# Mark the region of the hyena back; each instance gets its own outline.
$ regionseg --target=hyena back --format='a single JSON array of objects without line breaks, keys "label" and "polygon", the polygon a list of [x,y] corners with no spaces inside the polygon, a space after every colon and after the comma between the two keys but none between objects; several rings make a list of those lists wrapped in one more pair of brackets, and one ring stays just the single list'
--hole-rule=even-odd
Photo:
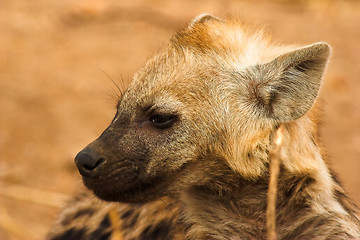
[{"label": "hyena back", "polygon": [[50,233],[48,239],[109,239],[114,229],[109,219],[109,209],[114,209],[119,217],[123,239],[266,239],[266,195],[268,187],[270,151],[273,143],[273,133],[282,123],[285,129],[280,154],[282,161],[278,183],[276,229],[278,239],[360,239],[360,223],[356,213],[356,208],[348,199],[339,183],[326,165],[319,138],[317,98],[330,49],[326,43],[318,43],[303,47],[275,45],[260,31],[234,20],[224,21],[209,15],[201,15],[192,21],[189,26],[175,34],[167,45],[135,74],[132,82],[118,103],[116,116],[100,137],[90,144],[76,156],[75,161],[86,185],[98,198],[117,203],[103,203],[93,197],[82,195],[68,205]]}]

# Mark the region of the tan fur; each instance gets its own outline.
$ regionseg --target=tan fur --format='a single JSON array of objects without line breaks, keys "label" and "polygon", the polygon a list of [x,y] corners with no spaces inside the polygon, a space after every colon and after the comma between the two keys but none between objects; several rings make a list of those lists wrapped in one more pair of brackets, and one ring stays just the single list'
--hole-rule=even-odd
[{"label": "tan fur", "polygon": [[[129,203],[116,205],[120,216],[125,239],[266,239],[265,219],[266,199],[269,177],[269,156],[273,143],[273,133],[281,123],[285,125],[281,155],[282,162],[278,185],[277,206],[277,234],[279,239],[360,239],[359,219],[356,215],[356,207],[348,200],[341,186],[326,165],[319,135],[319,119],[317,99],[322,77],[330,52],[329,46],[324,42],[303,47],[285,46],[273,44],[263,32],[236,20],[223,20],[207,15],[201,15],[192,21],[188,27],[175,34],[167,45],[135,74],[132,83],[119,101],[117,114],[113,121],[100,137],[79,153],[75,160],[86,186],[103,200]],[[100,224],[99,219],[105,219],[107,206],[93,204],[93,213],[87,215],[87,220],[77,220],[82,204],[90,197],[85,197],[75,201],[74,207],[69,206],[48,239],[97,239],[93,236],[109,237],[111,230],[108,224]]]}]

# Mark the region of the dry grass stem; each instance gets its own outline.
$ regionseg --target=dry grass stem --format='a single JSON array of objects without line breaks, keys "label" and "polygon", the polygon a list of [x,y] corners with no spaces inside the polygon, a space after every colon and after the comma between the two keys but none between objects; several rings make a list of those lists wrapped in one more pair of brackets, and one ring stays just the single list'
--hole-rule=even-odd
[{"label": "dry grass stem", "polygon": [[65,201],[70,197],[63,194],[52,192],[45,191],[32,188],[14,184],[4,183],[0,183],[0,195],[1,195],[18,200],[30,202],[58,208],[59,207],[63,206]]},{"label": "dry grass stem", "polygon": [[117,212],[115,207],[111,209],[108,214],[110,220],[112,231],[111,240],[123,240],[124,238],[121,229],[121,220]]},{"label": "dry grass stem", "polygon": [[282,123],[276,132],[276,134],[274,143],[274,147],[271,153],[270,162],[270,179],[267,198],[266,220],[267,234],[269,240],[277,240],[276,229],[276,202],[277,190],[278,178],[280,167],[281,158],[280,157],[280,151],[283,138],[284,127]]},{"label": "dry grass stem", "polygon": [[22,227],[18,224],[16,222],[9,214],[6,209],[0,206],[0,229],[4,230],[9,236],[13,236],[17,238],[15,239],[34,239],[34,238],[31,233],[27,231],[28,230]]}]

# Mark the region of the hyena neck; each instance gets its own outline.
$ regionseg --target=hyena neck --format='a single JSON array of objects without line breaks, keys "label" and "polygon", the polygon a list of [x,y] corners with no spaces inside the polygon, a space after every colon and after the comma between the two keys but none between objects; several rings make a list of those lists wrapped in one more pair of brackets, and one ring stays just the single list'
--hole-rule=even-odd
[{"label": "hyena neck", "polygon": [[[183,220],[188,230],[187,235],[189,239],[224,239],[223,236],[227,236],[227,239],[266,239],[266,219],[265,215],[267,203],[268,177],[264,177],[256,180],[247,180],[238,178],[239,182],[237,186],[227,186],[225,191],[213,187],[203,186],[197,186],[182,194],[180,200],[184,203],[183,216]],[[359,223],[355,215],[351,216],[349,213],[354,211],[351,204],[340,189],[342,200],[334,195],[327,199],[322,199],[321,193],[316,192],[317,186],[316,180],[309,175],[299,175],[287,174],[283,169],[278,183],[277,206],[277,232],[279,239],[292,239],[299,234],[299,230],[321,235],[321,230],[328,228],[333,228],[339,231],[347,228],[347,225],[355,225],[354,230]],[[318,230],[317,234],[309,230],[315,226]],[[304,238],[309,237],[304,234]],[[327,221],[330,217],[331,221]]]},{"label": "hyena neck", "polygon": [[[311,234],[320,234],[326,228],[346,229],[348,224],[359,224],[357,217],[350,213],[355,211],[352,205],[345,195],[341,186],[336,182],[323,161],[320,149],[317,145],[317,140],[311,139],[312,135],[308,134],[309,140],[303,147],[300,139],[294,139],[301,144],[295,146],[293,140],[287,138],[290,134],[294,135],[294,126],[288,126],[284,137],[286,141],[281,156],[283,160],[278,181],[277,206],[277,216],[278,238],[283,239],[291,239],[299,234],[298,229],[302,229],[304,233],[315,226],[319,229],[317,233],[313,229]],[[223,182],[215,181],[199,186],[193,187],[181,195],[181,200],[184,204],[184,221],[188,226],[188,239],[223,239],[223,236],[232,236],[235,240],[241,236],[246,239],[266,239],[266,212],[269,175],[268,170],[260,177],[253,179],[242,178],[237,172],[224,170],[222,178]],[[312,166],[296,166],[290,164],[299,160],[314,164]],[[314,152],[302,153],[301,157],[295,155],[304,150],[308,151],[310,149]],[[301,129],[297,129],[297,134],[303,134]],[[334,221],[329,224],[328,218]],[[297,159],[291,159],[294,155]],[[310,236],[304,235],[305,238]]]},{"label": "hyena neck", "polygon": [[181,200],[184,204],[183,216],[183,220],[188,229],[187,235],[188,239],[223,239],[222,236],[226,236],[230,239],[240,236],[249,237],[256,232],[256,236],[262,236],[265,232],[265,219],[263,213],[266,208],[266,197],[267,183],[263,179],[252,183],[244,184],[241,179],[233,175],[238,181],[238,186],[234,185],[230,186],[229,185],[216,187],[215,184],[204,186],[196,186],[181,195]]}]

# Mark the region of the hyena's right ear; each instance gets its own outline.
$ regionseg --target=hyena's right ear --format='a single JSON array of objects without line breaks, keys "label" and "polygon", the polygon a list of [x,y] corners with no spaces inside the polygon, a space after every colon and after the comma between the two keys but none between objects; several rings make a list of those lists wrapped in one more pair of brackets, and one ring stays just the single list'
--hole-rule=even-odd
[{"label": "hyena's right ear", "polygon": [[248,85],[250,96],[257,100],[257,104],[265,114],[265,116],[282,122],[292,121],[297,119],[304,115],[313,105],[319,91],[322,77],[330,52],[330,48],[328,44],[324,43],[318,43],[286,53],[267,63],[255,66],[250,72],[252,76],[252,84]]}]

